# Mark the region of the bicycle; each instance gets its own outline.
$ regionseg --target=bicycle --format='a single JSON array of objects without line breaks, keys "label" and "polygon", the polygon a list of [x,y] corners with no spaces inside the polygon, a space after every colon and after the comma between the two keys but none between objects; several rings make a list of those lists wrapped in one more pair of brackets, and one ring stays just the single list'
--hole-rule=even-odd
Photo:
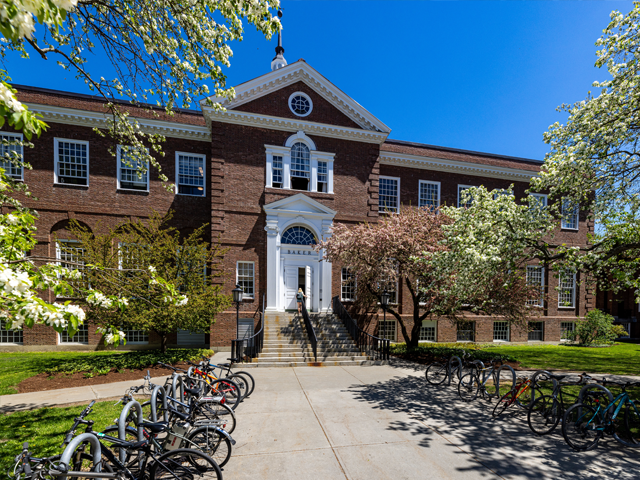
[{"label": "bicycle", "polygon": [[[520,407],[527,408],[531,403],[533,397],[535,400],[535,383],[532,379],[528,378],[526,379],[520,379],[511,390],[507,392],[499,399],[494,408],[492,413],[492,417],[495,418],[499,417],[506,409],[515,404]],[[541,393],[538,389],[538,394],[542,394]]]},{"label": "bicycle", "polygon": [[434,362],[430,364],[425,372],[425,377],[428,383],[435,386],[442,384],[446,380],[448,380],[447,386],[451,384],[451,381],[456,374],[459,382],[463,376],[472,371],[477,371],[484,367],[484,364],[478,360],[470,362],[465,361],[471,355],[466,351],[461,358],[457,356],[452,356],[447,362]]},{"label": "bicycle", "polygon": [[231,369],[234,363],[240,362],[238,358],[227,358],[232,363],[227,363],[211,364],[209,358],[205,356],[202,356],[203,362],[200,364],[205,368],[210,369],[215,376],[215,368],[219,368],[220,370],[216,376],[221,378],[226,370],[226,377],[241,376],[245,377],[247,385],[247,393],[245,394],[245,398],[249,396],[253,393],[255,386],[255,379],[251,374],[245,371],[232,371]]},{"label": "bicycle", "polygon": [[[608,384],[621,386],[622,392],[604,407],[600,399],[595,399],[595,407],[584,403],[576,403],[568,409],[563,417],[562,432],[564,439],[571,448],[577,451],[587,451],[596,447],[599,441],[605,434],[613,436],[616,441],[628,447],[640,447],[640,412],[635,401],[630,398],[626,388],[640,386],[640,382],[628,382],[624,384],[603,379],[601,382],[604,387]],[[624,415],[620,415],[624,406]]]},{"label": "bicycle", "polygon": [[[508,390],[512,390],[516,382],[516,374],[512,367],[508,365],[503,365],[500,359],[492,359],[489,367],[485,367],[480,370],[480,374],[473,371],[462,377],[458,386],[458,393],[460,398],[467,403],[475,400],[481,393],[483,398],[491,399],[500,395],[500,380],[503,368],[508,370],[511,375],[511,381]],[[487,388],[487,383],[492,379],[492,387]],[[501,366],[496,367],[499,362]]]}]

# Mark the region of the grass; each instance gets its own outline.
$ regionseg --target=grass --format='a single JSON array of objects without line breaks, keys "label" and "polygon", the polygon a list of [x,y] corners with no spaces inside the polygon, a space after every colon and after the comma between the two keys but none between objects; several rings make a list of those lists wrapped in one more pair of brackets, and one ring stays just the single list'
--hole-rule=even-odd
[{"label": "grass", "polygon": [[107,352],[22,352],[0,353],[0,395],[4,395],[17,393],[16,386],[22,381],[43,372],[51,374],[62,373],[70,374],[77,373],[83,373],[87,379],[97,375],[105,375],[109,372],[134,369],[140,369],[154,365],[159,361],[170,364],[178,363],[187,360],[199,360],[202,355],[210,356],[214,353],[210,350],[198,349],[169,349],[164,355],[158,350],[151,350],[128,352],[111,351]]}]

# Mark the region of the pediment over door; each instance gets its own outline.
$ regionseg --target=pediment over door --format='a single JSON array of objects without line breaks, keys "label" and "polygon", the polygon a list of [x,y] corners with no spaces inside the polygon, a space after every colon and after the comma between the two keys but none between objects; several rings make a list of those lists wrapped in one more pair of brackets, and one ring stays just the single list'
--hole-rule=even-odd
[{"label": "pediment over door", "polygon": [[331,219],[335,216],[337,212],[329,208],[317,201],[301,193],[285,198],[264,206],[264,209],[267,215],[288,216],[293,216],[300,215],[304,217],[310,217],[327,219]]}]

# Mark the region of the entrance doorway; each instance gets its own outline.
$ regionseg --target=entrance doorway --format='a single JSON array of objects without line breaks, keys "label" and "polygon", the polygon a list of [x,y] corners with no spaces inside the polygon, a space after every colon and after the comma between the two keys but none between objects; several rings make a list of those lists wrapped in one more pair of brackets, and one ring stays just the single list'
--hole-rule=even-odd
[{"label": "entrance doorway", "polygon": [[311,272],[312,270],[310,266],[303,267],[298,267],[298,289],[302,289],[302,290],[306,296],[305,303],[307,310],[310,310],[312,304],[311,299],[312,285]]}]

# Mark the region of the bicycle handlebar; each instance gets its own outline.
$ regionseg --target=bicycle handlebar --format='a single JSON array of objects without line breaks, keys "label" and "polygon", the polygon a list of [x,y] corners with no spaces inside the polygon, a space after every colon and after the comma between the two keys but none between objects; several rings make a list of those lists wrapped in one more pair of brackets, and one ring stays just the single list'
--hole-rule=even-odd
[{"label": "bicycle handlebar", "polygon": [[158,362],[158,365],[160,365],[166,368],[168,368],[174,371],[175,372],[181,371],[186,373],[187,371],[183,369],[171,366],[162,362]]}]

